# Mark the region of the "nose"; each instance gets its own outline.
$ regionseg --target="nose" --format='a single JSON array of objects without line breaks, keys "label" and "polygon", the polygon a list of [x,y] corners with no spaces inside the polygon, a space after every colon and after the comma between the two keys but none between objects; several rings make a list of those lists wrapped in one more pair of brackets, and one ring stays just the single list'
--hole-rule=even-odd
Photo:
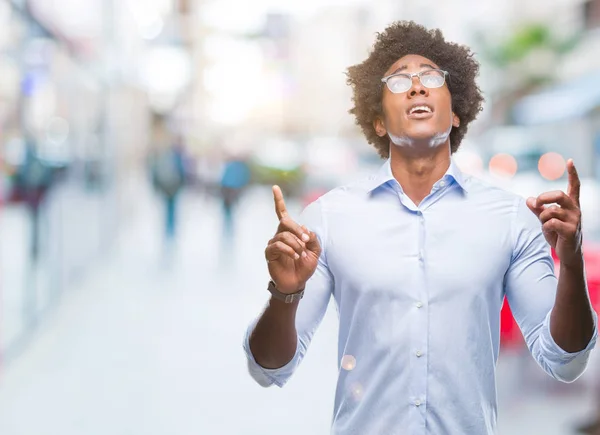
[{"label": "nose", "polygon": [[427,90],[429,89],[424,86],[423,86],[418,76],[415,74],[412,78],[412,85],[408,92],[407,93],[408,97],[424,96],[428,96],[429,91]]}]

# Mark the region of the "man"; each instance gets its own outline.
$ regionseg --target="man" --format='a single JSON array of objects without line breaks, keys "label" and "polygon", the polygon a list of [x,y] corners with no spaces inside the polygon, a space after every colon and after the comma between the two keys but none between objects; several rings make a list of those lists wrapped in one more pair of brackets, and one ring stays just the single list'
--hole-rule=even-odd
[{"label": "man", "polygon": [[[568,161],[568,192],[549,192],[526,200],[461,173],[451,158],[484,101],[475,82],[479,67],[468,48],[445,41],[439,30],[430,31],[412,22],[398,22],[381,32],[367,60],[349,69],[348,80],[354,93],[352,112],[367,138],[387,161],[374,176],[327,193],[305,209],[298,224],[288,215],[280,189],[273,187],[279,228],[265,250],[270,276],[271,299],[259,319],[249,327],[245,344],[251,373],[261,385],[284,385],[301,361],[333,295],[339,314],[339,376],[336,392],[332,433],[339,435],[494,434],[496,426],[496,398],[495,367],[498,356],[500,310],[505,295],[533,356],[550,376],[569,383],[581,376],[596,340],[596,316],[589,303],[582,256],[581,215],[579,208],[579,180],[572,160]],[[550,245],[561,259],[559,279],[554,274]]]}]

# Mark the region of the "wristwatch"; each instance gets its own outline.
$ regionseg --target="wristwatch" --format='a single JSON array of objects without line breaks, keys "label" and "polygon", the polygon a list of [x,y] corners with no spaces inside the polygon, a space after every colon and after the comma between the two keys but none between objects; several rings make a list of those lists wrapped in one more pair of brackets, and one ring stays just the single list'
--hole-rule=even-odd
[{"label": "wristwatch", "polygon": [[304,289],[301,290],[295,293],[289,294],[283,293],[277,290],[275,282],[270,279],[267,290],[272,294],[274,298],[288,304],[297,301],[301,300],[304,294]]}]

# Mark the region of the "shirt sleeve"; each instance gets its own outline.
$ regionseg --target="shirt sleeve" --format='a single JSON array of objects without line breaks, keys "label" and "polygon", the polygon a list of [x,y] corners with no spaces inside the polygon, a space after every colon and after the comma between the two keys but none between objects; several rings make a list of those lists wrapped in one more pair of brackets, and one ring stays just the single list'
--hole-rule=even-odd
[{"label": "shirt sleeve", "polygon": [[316,271],[306,284],[304,296],[299,303],[296,319],[296,327],[298,339],[295,355],[285,366],[277,369],[267,369],[259,365],[255,360],[249,347],[249,339],[259,318],[254,320],[247,329],[243,346],[247,359],[249,373],[260,386],[268,387],[274,384],[281,387],[288,381],[303,359],[307,351],[311,341],[326,312],[333,289],[333,278],[327,265],[326,254],[326,243],[327,239],[326,228],[321,198],[305,208],[297,222],[305,226],[311,231],[316,233],[322,248]]},{"label": "shirt sleeve", "polygon": [[558,282],[554,270],[554,263],[549,246],[543,235],[540,221],[528,208],[524,199],[519,198],[515,206],[513,229],[514,250],[509,268],[505,276],[505,291],[512,312],[520,328],[530,352],[544,371],[557,380],[565,382],[573,382],[585,371],[591,350],[595,347],[597,336],[597,316],[594,311],[594,333],[586,348],[581,351],[573,353],[566,352],[556,344],[550,332],[550,319],[555,300]]}]

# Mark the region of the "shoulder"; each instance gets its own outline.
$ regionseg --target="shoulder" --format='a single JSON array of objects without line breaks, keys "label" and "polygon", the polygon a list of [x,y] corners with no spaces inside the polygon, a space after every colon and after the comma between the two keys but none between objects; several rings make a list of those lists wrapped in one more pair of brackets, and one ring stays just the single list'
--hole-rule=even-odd
[{"label": "shoulder", "polygon": [[326,213],[338,209],[348,207],[353,207],[360,203],[364,202],[369,196],[368,182],[373,178],[369,176],[364,176],[360,178],[338,186],[330,190],[317,199],[314,203],[319,203],[324,213]]},{"label": "shoulder", "polygon": [[351,210],[355,210],[368,199],[368,189],[366,185],[370,177],[365,176],[334,188],[328,191],[304,207],[302,214],[303,218],[312,222],[319,221],[324,222],[328,220],[332,215],[345,214]]},{"label": "shoulder", "polygon": [[501,213],[505,216],[509,214],[512,230],[518,234],[524,231],[536,234],[541,231],[541,226],[538,218],[528,207],[526,203],[526,198],[516,193],[495,185],[485,180],[475,177],[469,177],[468,183],[469,189],[469,196],[472,197],[474,202],[487,205],[486,209],[491,210],[505,210]]},{"label": "shoulder", "polygon": [[502,207],[510,207],[514,213],[516,212],[521,203],[525,204],[525,198],[518,194],[508,190],[484,179],[469,175],[470,176],[465,176],[465,185],[467,189],[469,198],[477,202],[491,204],[495,204]]}]

